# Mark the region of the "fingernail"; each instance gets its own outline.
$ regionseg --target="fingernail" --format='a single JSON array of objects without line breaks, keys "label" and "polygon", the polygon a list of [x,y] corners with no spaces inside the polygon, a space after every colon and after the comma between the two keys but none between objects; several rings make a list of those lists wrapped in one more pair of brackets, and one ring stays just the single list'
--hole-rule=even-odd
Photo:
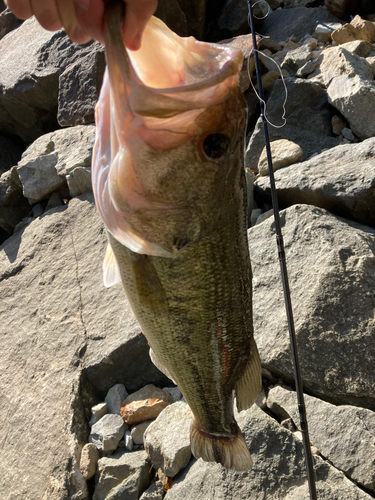
[{"label": "fingernail", "polygon": [[78,10],[82,11],[86,11],[89,9],[90,5],[90,0],[74,0],[74,3],[77,9]]}]

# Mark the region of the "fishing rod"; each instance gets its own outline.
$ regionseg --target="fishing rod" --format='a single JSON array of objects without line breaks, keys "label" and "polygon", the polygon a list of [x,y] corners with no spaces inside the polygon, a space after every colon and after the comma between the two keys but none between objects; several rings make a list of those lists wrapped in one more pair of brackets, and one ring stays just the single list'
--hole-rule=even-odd
[{"label": "fishing rod", "polygon": [[308,481],[310,496],[310,500],[317,500],[314,465],[312,455],[309,437],[306,410],[304,400],[303,388],[301,372],[298,354],[293,315],[287,270],[283,239],[281,228],[278,202],[275,184],[267,120],[265,114],[265,108],[257,47],[256,36],[254,26],[254,18],[251,0],[247,0],[249,13],[249,19],[251,30],[256,72],[260,102],[261,117],[263,123],[265,138],[271,188],[272,205],[273,207],[276,231],[276,238],[278,250],[278,256],[280,265],[286,311],[290,340],[298,405],[298,410],[305,454]]}]

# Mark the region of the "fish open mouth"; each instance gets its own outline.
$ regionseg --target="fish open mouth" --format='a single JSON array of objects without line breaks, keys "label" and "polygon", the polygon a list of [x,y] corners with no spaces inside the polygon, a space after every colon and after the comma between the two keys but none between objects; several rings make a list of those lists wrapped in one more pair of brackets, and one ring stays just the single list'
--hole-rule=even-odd
[{"label": "fish open mouth", "polygon": [[113,1],[113,8],[106,8],[106,51],[108,67],[118,68],[109,75],[111,82],[122,80],[129,88],[127,96],[130,109],[135,113],[142,116],[165,118],[184,112],[220,103],[231,89],[237,85],[238,74],[241,68],[243,56],[240,50],[226,46],[197,41],[194,37],[180,37],[173,32],[158,18],[152,17],[144,30],[141,49],[134,51],[127,51],[124,46],[121,29],[122,16],[118,13],[122,6]]}]

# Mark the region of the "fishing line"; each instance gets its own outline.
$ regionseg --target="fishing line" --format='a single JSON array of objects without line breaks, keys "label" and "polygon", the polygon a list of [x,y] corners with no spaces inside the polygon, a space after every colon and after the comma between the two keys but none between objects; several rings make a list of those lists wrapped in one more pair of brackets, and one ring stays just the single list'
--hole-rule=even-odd
[{"label": "fishing line", "polygon": [[[267,155],[271,188],[272,203],[274,214],[278,252],[283,288],[290,340],[295,382],[297,395],[299,416],[305,454],[309,491],[311,500],[317,500],[314,465],[311,449],[308,428],[301,373],[299,361],[292,308],[289,285],[284,248],[275,183],[267,121],[264,112],[264,102],[259,62],[257,50],[254,50],[255,62],[259,93],[261,100],[260,104],[261,108],[261,113],[264,129]],[[252,9],[251,0],[247,0],[249,13],[250,24],[254,49],[257,47],[254,25],[253,13]]]},{"label": "fishing line", "polygon": [[[252,48],[247,63],[247,69],[249,80],[254,92],[264,107],[264,113],[265,119],[269,125],[275,128],[280,128],[284,127],[287,122],[285,115],[286,115],[286,105],[288,97],[288,92],[284,77],[282,73],[281,67],[279,65],[274,59],[254,48]],[[256,52],[264,57],[268,58],[270,60],[275,64],[279,71],[283,85],[284,85],[285,95],[282,107],[283,109],[282,117],[283,123],[280,125],[273,124],[268,118],[266,109],[267,105],[264,99],[258,94],[252,81],[249,67],[250,65],[250,57],[253,52]]]}]

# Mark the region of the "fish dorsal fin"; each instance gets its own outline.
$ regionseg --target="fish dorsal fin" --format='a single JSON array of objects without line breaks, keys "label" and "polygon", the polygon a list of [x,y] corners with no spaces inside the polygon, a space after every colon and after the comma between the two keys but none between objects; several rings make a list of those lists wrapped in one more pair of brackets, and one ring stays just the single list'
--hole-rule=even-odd
[{"label": "fish dorsal fin", "polygon": [[108,244],[105,255],[103,265],[103,276],[104,286],[109,288],[117,283],[121,280],[120,270],[114,254],[112,248],[110,244]]},{"label": "fish dorsal fin", "polygon": [[235,388],[237,407],[238,411],[241,411],[250,408],[258,396],[262,385],[261,364],[258,350],[254,338],[252,338],[251,345],[251,349],[252,353],[244,374],[236,384]]}]

